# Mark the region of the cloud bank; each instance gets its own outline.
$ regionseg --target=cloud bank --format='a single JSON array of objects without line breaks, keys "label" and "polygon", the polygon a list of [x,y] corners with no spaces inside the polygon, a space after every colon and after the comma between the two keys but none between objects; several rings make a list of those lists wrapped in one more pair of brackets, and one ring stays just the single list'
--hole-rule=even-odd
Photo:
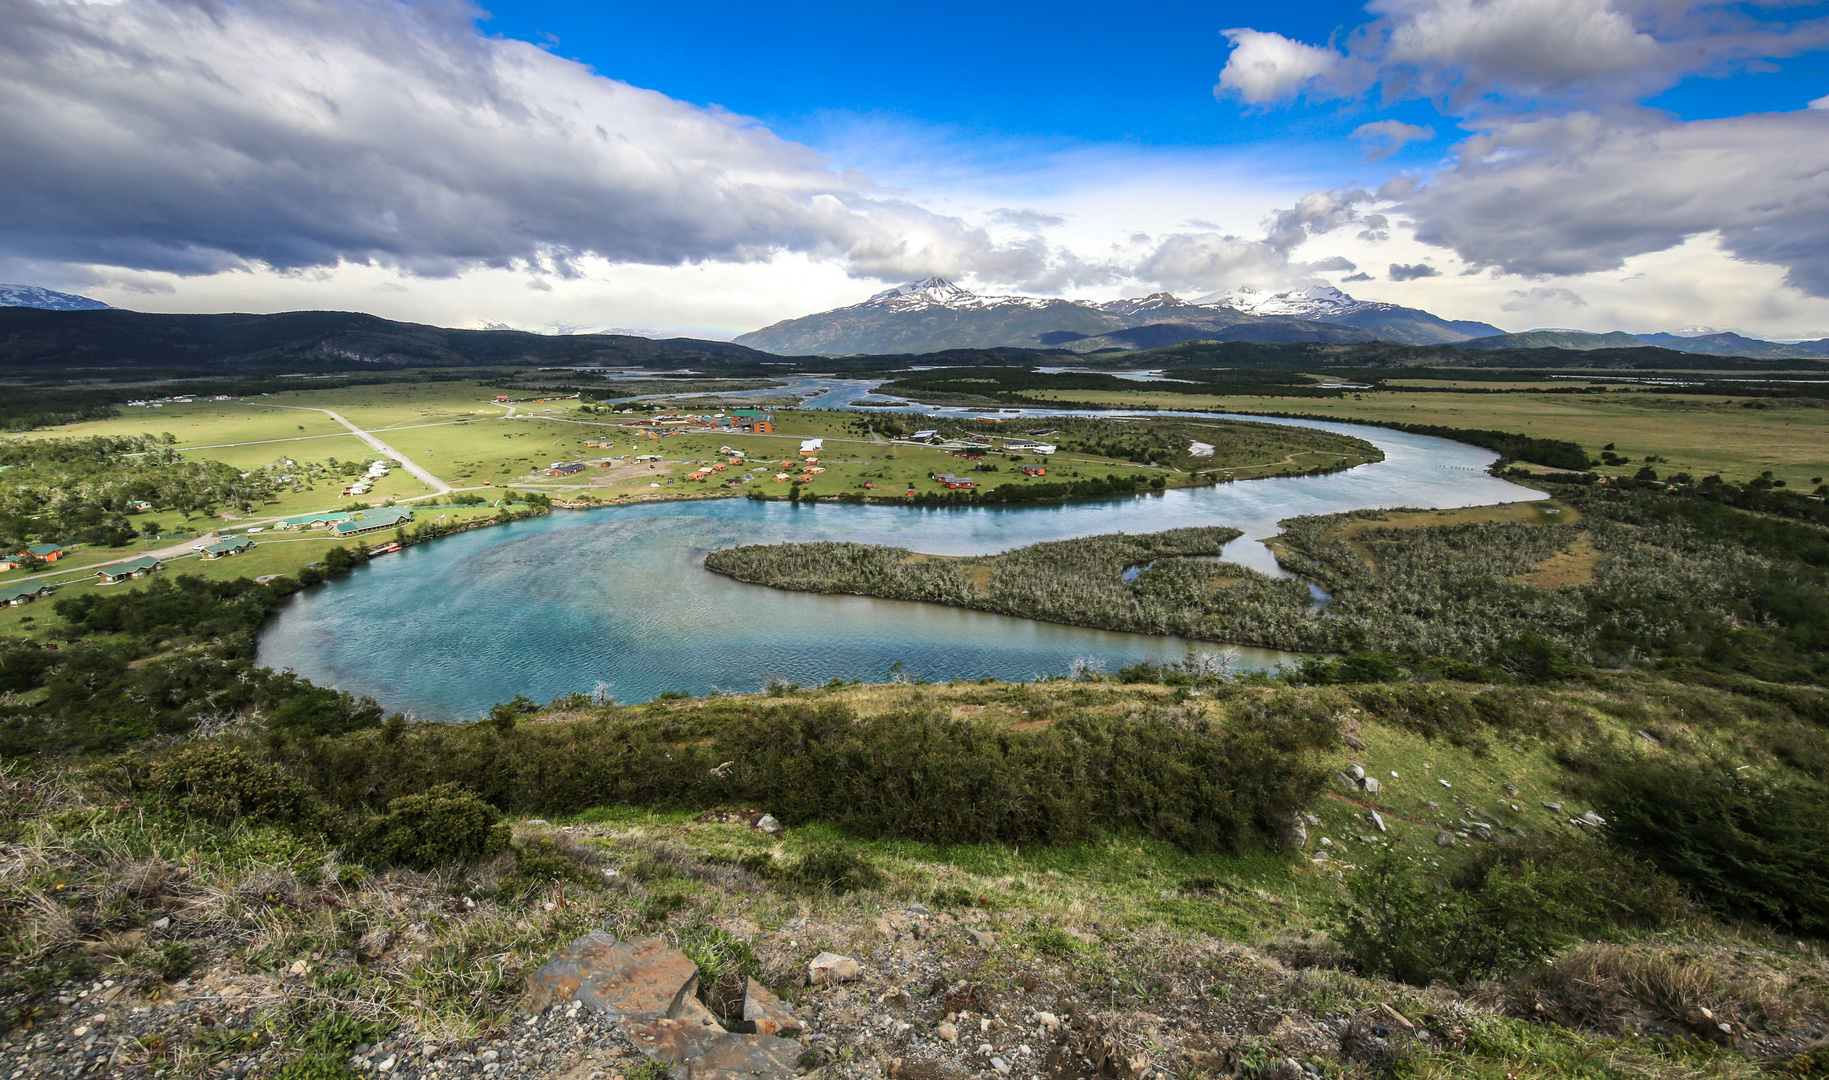
[{"label": "cloud bank", "polygon": [[1003,244],[963,222],[885,195],[863,177],[836,172],[818,155],[740,116],[686,104],[603,76],[525,42],[483,37],[474,28],[481,12],[463,3],[374,0],[268,0],[238,5],[192,0],[127,0],[119,5],[0,0],[0,172],[8,182],[0,208],[0,253],[16,258],[193,274],[262,267],[286,271],[368,262],[427,277],[516,264],[563,275],[583,256],[640,264],[766,260],[785,252],[840,260],[857,276],[977,273],[1019,282],[1082,273],[1037,237]]}]

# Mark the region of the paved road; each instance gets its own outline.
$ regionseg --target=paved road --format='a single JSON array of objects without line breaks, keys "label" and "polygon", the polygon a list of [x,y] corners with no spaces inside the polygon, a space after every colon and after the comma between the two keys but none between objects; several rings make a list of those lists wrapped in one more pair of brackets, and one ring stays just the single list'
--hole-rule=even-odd
[{"label": "paved road", "polygon": [[368,444],[379,453],[396,461],[412,475],[438,493],[448,493],[456,489],[412,461],[403,454],[384,443],[369,432],[358,427],[339,414],[328,409],[278,405],[267,403],[249,403],[267,407],[320,412],[346,427],[350,432]]}]

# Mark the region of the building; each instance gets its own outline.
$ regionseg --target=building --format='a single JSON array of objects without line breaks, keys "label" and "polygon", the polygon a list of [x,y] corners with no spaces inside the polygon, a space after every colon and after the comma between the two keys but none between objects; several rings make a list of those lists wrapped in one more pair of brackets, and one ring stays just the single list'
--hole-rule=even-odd
[{"label": "building", "polygon": [[272,523],[271,528],[290,531],[292,530],[317,528],[341,523],[350,520],[350,513],[341,511],[327,511],[280,518]]},{"label": "building", "polygon": [[10,585],[0,588],[0,606],[19,606],[33,601],[51,593],[54,589],[48,584],[37,582],[25,582]]},{"label": "building", "polygon": [[547,474],[552,477],[570,477],[586,468],[580,460],[568,463],[555,463],[546,470]]},{"label": "building", "polygon": [[53,563],[59,560],[64,553],[64,549],[58,544],[38,544],[29,546],[21,555],[30,555],[40,560]]},{"label": "building", "polygon": [[799,453],[802,455],[811,455],[819,453],[823,446],[823,438],[815,438],[813,439],[803,440],[800,445]]},{"label": "building", "polygon": [[252,540],[244,536],[234,536],[225,538],[209,544],[203,545],[200,549],[205,559],[212,560],[244,552],[255,546]]},{"label": "building", "polygon": [[1042,476],[1046,474],[1046,468],[1039,465],[1024,465],[1021,470],[1025,475],[1032,476]]},{"label": "building", "polygon": [[975,488],[975,481],[948,473],[937,473],[932,477],[946,488],[956,490],[962,489],[969,490]]},{"label": "building", "polygon": [[939,431],[931,429],[923,429],[915,432],[911,439],[914,441],[931,443],[939,441]]},{"label": "building", "polygon": [[164,568],[162,562],[151,556],[143,556],[132,560],[100,568],[94,573],[105,584],[115,584],[126,580],[140,578]]},{"label": "building", "polygon": [[397,527],[413,518],[412,510],[395,507],[360,512],[354,519],[343,522],[332,527],[332,535],[341,538],[361,535]]}]

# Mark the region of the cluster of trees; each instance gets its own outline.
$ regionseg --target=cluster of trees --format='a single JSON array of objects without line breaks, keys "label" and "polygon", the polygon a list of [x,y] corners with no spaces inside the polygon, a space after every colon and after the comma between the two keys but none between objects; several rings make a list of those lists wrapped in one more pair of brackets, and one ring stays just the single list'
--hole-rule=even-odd
[{"label": "cluster of trees", "polygon": [[333,548],[319,566],[308,566],[295,578],[278,578],[263,586],[248,580],[214,581],[190,575],[154,577],[137,589],[79,594],[55,600],[53,610],[67,625],[57,643],[43,646],[20,638],[0,639],[0,690],[10,693],[0,711],[0,754],[115,750],[154,737],[217,730],[247,716],[262,716],[273,729],[323,734],[373,726],[383,718],[379,705],[255,665],[258,629],[270,613],[298,589],[343,573],[368,560],[365,547]]},{"label": "cluster of trees", "polygon": [[157,512],[206,513],[219,506],[235,506],[246,511],[269,496],[282,483],[277,469],[267,468],[245,472],[220,462],[187,460],[171,448],[171,435],[18,441],[0,447],[0,545],[15,547],[36,542],[80,543],[122,547],[144,533],[157,532],[128,519],[143,503]]}]

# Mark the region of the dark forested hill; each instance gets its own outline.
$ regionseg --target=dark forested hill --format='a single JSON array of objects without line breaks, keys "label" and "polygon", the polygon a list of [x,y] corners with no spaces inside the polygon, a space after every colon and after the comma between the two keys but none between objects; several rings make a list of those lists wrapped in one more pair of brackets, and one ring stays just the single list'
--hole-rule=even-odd
[{"label": "dark forested hill", "polygon": [[61,311],[0,307],[0,369],[69,370],[144,367],[161,369],[234,367],[264,370],[278,366],[347,369],[356,364],[398,367],[606,364],[743,369],[774,358],[768,354],[730,343],[681,338],[661,340],[621,335],[550,336],[516,331],[457,330],[393,321],[361,313],[314,311],[267,315],[227,314],[188,315],[143,313],[120,310]]}]

